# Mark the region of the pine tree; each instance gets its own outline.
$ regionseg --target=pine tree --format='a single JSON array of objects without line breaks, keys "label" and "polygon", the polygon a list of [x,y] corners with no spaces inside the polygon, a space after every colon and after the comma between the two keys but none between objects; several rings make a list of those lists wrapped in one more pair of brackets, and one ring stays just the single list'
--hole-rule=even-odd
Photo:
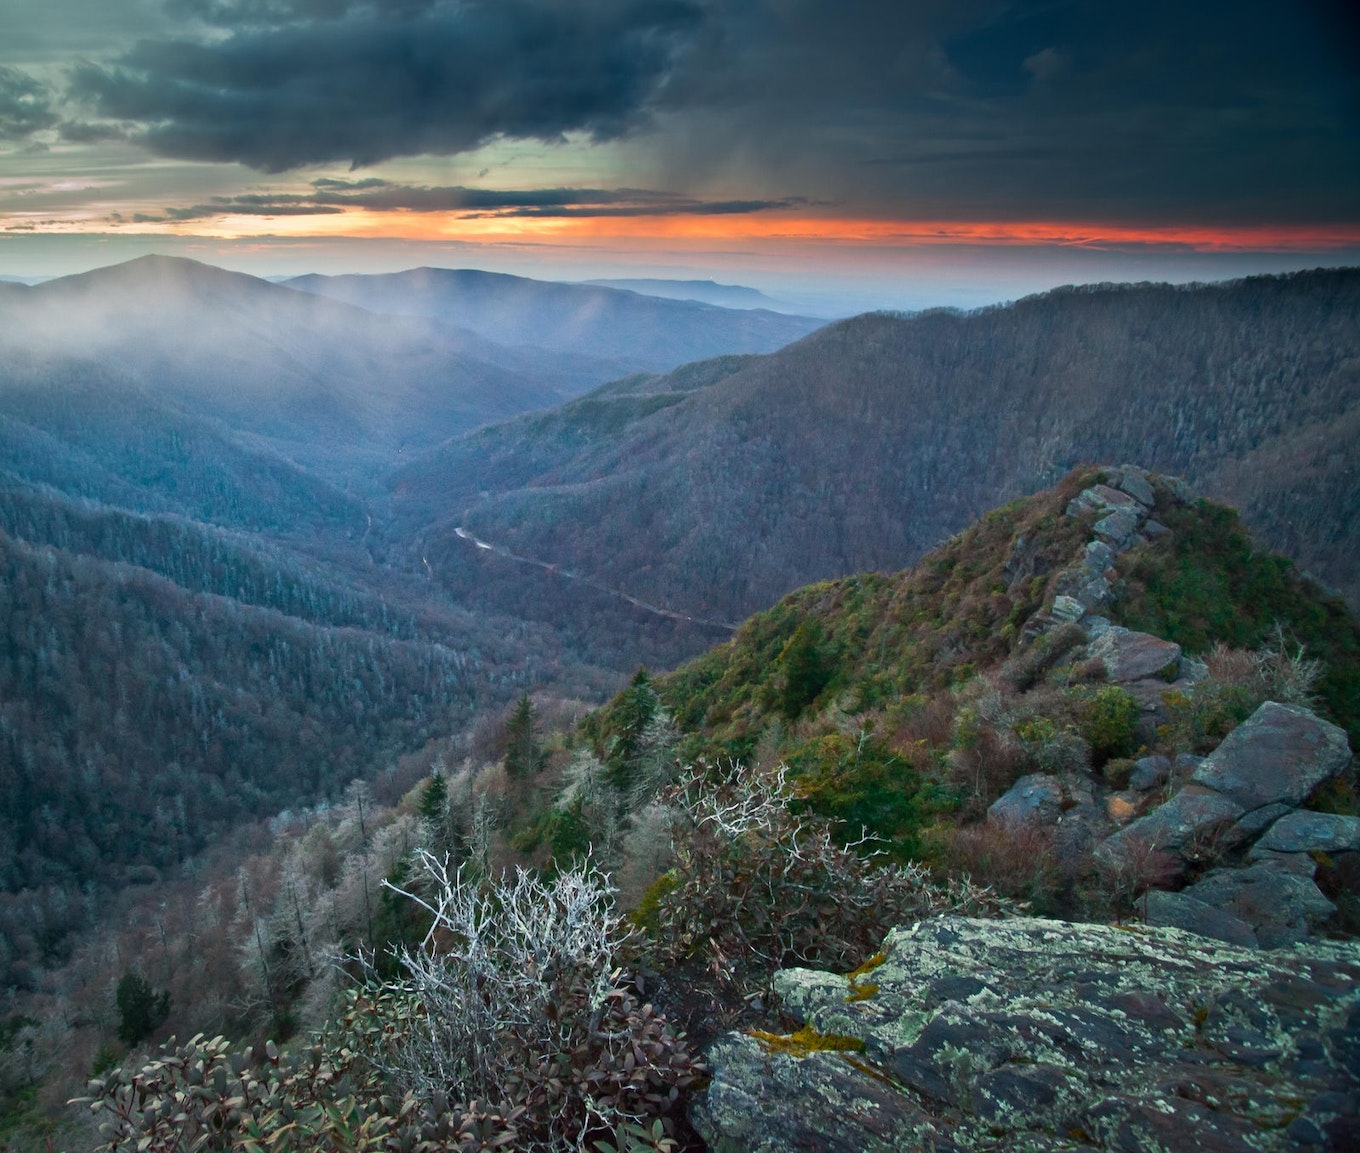
[{"label": "pine tree", "polygon": [[526,694],[519,699],[505,727],[505,763],[507,774],[513,778],[526,778],[534,775],[543,769],[546,758],[538,743],[536,735],[536,713],[530,697]]}]

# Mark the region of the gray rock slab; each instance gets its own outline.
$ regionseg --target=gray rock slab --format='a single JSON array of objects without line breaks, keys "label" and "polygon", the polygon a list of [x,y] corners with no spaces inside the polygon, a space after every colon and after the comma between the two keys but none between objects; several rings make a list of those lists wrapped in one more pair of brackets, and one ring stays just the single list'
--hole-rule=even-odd
[{"label": "gray rock slab", "polygon": [[1242,806],[1212,790],[1190,784],[1150,813],[1127,825],[1105,840],[1100,854],[1108,859],[1130,858],[1156,850],[1178,854],[1189,859],[1198,859],[1210,847],[1222,848],[1231,847],[1220,839],[1243,814]]},{"label": "gray rock slab", "polygon": [[1062,812],[1064,797],[1063,785],[1054,777],[1046,774],[1031,774],[1022,778],[987,809],[988,820],[1012,827],[1038,827],[1055,823]]},{"label": "gray rock slab", "polygon": [[1164,784],[1170,776],[1172,764],[1168,757],[1157,755],[1152,755],[1136,759],[1127,784],[1131,790],[1147,791]]},{"label": "gray rock slab", "polygon": [[1277,802],[1249,812],[1238,820],[1234,828],[1240,839],[1244,843],[1258,836],[1276,821],[1294,811],[1293,806],[1281,802]]},{"label": "gray rock slab", "polygon": [[1254,850],[1288,853],[1307,853],[1316,851],[1328,853],[1355,851],[1360,850],[1360,817],[1295,810],[1275,821],[1256,844]]},{"label": "gray rock slab", "polygon": [[1132,497],[1148,508],[1154,507],[1155,501],[1155,494],[1146,472],[1133,466],[1123,466],[1109,474],[1108,479],[1111,485]]},{"label": "gray rock slab", "polygon": [[1086,608],[1080,601],[1073,597],[1065,595],[1059,595],[1055,597],[1051,612],[1051,616],[1057,621],[1067,623],[1073,623],[1079,620],[1084,615]]},{"label": "gray rock slab", "polygon": [[1184,891],[1186,895],[1230,914],[1252,927],[1261,946],[1268,949],[1294,944],[1307,938],[1315,927],[1330,917],[1336,908],[1321,892],[1309,877],[1274,861],[1262,861],[1246,867],[1214,869]]},{"label": "gray rock slab", "polygon": [[1184,892],[1152,890],[1139,901],[1148,925],[1176,928],[1245,948],[1257,948],[1259,943],[1253,927],[1230,913],[1206,904]]},{"label": "gray rock slab", "polygon": [[1110,546],[1118,551],[1126,548],[1138,538],[1139,514],[1132,509],[1116,509],[1098,521],[1094,526],[1095,533],[1109,542]]},{"label": "gray rock slab", "polygon": [[1089,657],[1103,661],[1110,680],[1119,683],[1136,681],[1157,677],[1174,677],[1179,665],[1181,650],[1179,645],[1148,634],[1115,626],[1097,640],[1091,643],[1088,649]]},{"label": "gray rock slab", "polygon": [[1105,515],[1116,510],[1127,510],[1137,515],[1143,511],[1138,501],[1127,494],[1106,484],[1098,484],[1083,491],[1069,502],[1066,510],[1067,516],[1078,516],[1083,513],[1092,511]]},{"label": "gray rock slab", "polygon": [[1298,706],[1267,702],[1237,728],[1197,767],[1192,781],[1222,793],[1249,811],[1274,803],[1299,804],[1320,785],[1342,773],[1352,760],[1345,731]]},{"label": "gray rock slab", "polygon": [[773,1051],[752,1036],[730,1035],[718,1041],[707,1055],[714,1074],[707,1092],[700,1097],[691,1113],[691,1122],[715,1153],[784,1153],[795,1150],[817,1150],[829,1153],[886,1153],[911,1147],[938,1149],[942,1153],[951,1153],[958,1148],[912,1099],[892,1085],[865,1075],[837,1052],[814,1052],[801,1057]]},{"label": "gray rock slab", "polygon": [[1310,941],[1287,953],[1250,950],[1170,927],[1083,925],[1033,918],[983,920],[951,916],[926,920],[888,934],[884,961],[856,984],[873,992],[853,998],[846,976],[789,969],[774,977],[787,1011],[818,1033],[862,1040],[860,1053],[811,1052],[800,1058],[751,1036],[728,1035],[708,1050],[712,1081],[691,1112],[699,1133],[720,1153],[812,1150],[1005,1150],[1010,1153],[1087,1149],[1180,1153],[1250,1149],[1280,1153],[1297,1148],[1284,1131],[1308,1101],[1308,1116],[1325,1122],[1341,1108],[1326,1095],[1349,1091],[1351,1050],[1360,1051],[1360,943]]}]

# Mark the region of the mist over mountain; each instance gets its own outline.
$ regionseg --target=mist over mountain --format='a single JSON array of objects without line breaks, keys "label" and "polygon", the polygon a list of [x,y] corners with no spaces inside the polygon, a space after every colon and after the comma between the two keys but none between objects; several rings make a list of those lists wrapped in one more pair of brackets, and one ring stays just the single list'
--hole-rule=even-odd
[{"label": "mist over mountain", "polygon": [[757,289],[738,285],[727,285],[708,280],[675,280],[648,278],[591,279],[583,283],[596,286],[614,288],[666,299],[697,301],[729,308],[749,309],[762,308],[774,311],[786,311],[772,298]]},{"label": "mist over mountain", "polygon": [[147,403],[174,407],[187,417],[206,418],[332,476],[347,476],[385,466],[407,447],[426,447],[461,430],[560,401],[579,390],[580,379],[560,379],[543,363],[494,346],[472,334],[417,318],[384,316],[245,276],[178,258],[151,257],[0,294],[0,361],[8,393],[31,386],[54,399],[92,371],[120,379],[122,388],[141,393]]},{"label": "mist over mountain", "polygon": [[[1355,601],[1360,595],[1352,563],[1360,544],[1351,510],[1360,506],[1360,329],[1360,271],[1339,269],[1190,287],[1143,285],[1064,289],[972,314],[865,315],[833,325],[771,356],[688,367],[674,376],[619,382],[557,409],[463,436],[395,474],[398,523],[451,588],[467,585],[472,559],[455,526],[521,555],[575,570],[684,612],[736,620],[799,585],[859,569],[899,569],[1000,501],[1040,488],[1082,460],[1126,460],[1187,477],[1202,490],[1239,506],[1249,527]],[[523,566],[504,580],[539,580]]]},{"label": "mist over mountain", "polygon": [[781,314],[745,305],[723,308],[689,298],[671,299],[592,284],[557,284],[483,271],[422,268],[396,274],[300,277],[286,282],[289,287],[341,300],[378,312],[441,319],[501,344],[602,359],[613,365],[612,377],[639,371],[667,371],[691,361],[724,354],[771,352],[823,325],[824,321]]}]

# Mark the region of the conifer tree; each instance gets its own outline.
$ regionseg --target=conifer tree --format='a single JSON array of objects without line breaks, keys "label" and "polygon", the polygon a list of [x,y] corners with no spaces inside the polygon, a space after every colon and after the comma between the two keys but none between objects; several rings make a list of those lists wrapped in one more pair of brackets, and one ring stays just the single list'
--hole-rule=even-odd
[{"label": "conifer tree", "polygon": [[542,769],[545,762],[545,755],[538,743],[536,731],[537,717],[531,698],[525,693],[519,700],[505,726],[505,762],[507,774],[513,778],[526,778],[534,775]]}]

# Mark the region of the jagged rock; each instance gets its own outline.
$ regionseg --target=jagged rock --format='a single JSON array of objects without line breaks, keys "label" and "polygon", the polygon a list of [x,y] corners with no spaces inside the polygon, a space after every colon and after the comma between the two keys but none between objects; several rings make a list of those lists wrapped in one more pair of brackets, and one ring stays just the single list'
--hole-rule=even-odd
[{"label": "jagged rock", "polygon": [[1156,755],[1139,758],[1135,763],[1128,780],[1129,789],[1140,791],[1148,791],[1164,784],[1170,776],[1172,763],[1167,757]]},{"label": "jagged rock", "polygon": [[1260,945],[1253,927],[1232,914],[1209,905],[1185,892],[1173,892],[1162,890],[1151,890],[1143,897],[1143,910],[1147,924],[1184,930],[1246,948],[1256,948]]},{"label": "jagged rock", "polygon": [[1170,532],[1170,529],[1159,521],[1150,518],[1144,522],[1142,529],[1143,534],[1150,539],[1156,539],[1165,535]]},{"label": "jagged rock", "polygon": [[1216,850],[1231,846],[1234,839],[1229,832],[1243,813],[1241,806],[1212,790],[1190,784],[1153,811],[1124,827],[1106,839],[1100,850],[1101,856],[1110,861],[1132,860],[1156,851],[1178,855],[1184,859],[1199,859],[1212,848]]},{"label": "jagged rock", "polygon": [[1145,510],[1138,501],[1129,495],[1105,484],[1098,484],[1084,490],[1067,504],[1066,513],[1069,517],[1075,517],[1087,512],[1093,511],[1103,516],[1118,510],[1125,510],[1140,516]]},{"label": "jagged rock", "polygon": [[852,986],[847,978],[804,970],[786,970],[774,978],[786,1010],[817,1033],[856,1039],[863,1051],[791,1056],[750,1037],[728,1036],[709,1051],[712,1083],[693,1111],[694,1126],[715,1150],[943,1149],[1189,1151],[1237,1149],[1284,1153],[1315,1133],[1337,1150],[1355,1110],[1356,1063],[1360,1063],[1360,945],[1316,941],[1285,954],[1249,951],[1170,928],[1127,929],[1025,918],[995,922],[947,916],[893,931],[887,939],[883,963]]},{"label": "jagged rock", "polygon": [[1086,546],[1082,567],[1092,576],[1102,576],[1114,566],[1115,554],[1108,545],[1101,541],[1091,541]]},{"label": "jagged rock", "polygon": [[1055,822],[1063,810],[1064,794],[1062,784],[1052,776],[1044,774],[1031,774],[1022,778],[988,808],[987,819],[1015,828],[1049,825]]},{"label": "jagged rock", "polygon": [[1121,551],[1133,543],[1138,536],[1138,532],[1140,520],[1138,512],[1131,508],[1115,510],[1098,521],[1094,526],[1094,531],[1110,543],[1111,548]]},{"label": "jagged rock", "polygon": [[1155,503],[1155,496],[1147,471],[1130,465],[1125,465],[1109,471],[1107,478],[1109,484],[1131,496],[1145,506],[1151,508]]},{"label": "jagged rock", "polygon": [[1131,682],[1177,674],[1181,655],[1180,646],[1149,634],[1112,626],[1104,635],[1090,645],[1088,651],[1090,657],[1104,662],[1109,680],[1118,683]]},{"label": "jagged rock", "polygon": [[1054,600],[1050,614],[1055,621],[1062,623],[1074,623],[1082,618],[1086,610],[1084,605],[1078,599],[1065,595],[1058,595]]},{"label": "jagged rock", "polygon": [[1316,926],[1329,918],[1336,910],[1313,882],[1311,861],[1306,872],[1300,872],[1297,865],[1273,860],[1263,860],[1246,867],[1217,868],[1183,891],[1184,895],[1228,913],[1251,926],[1262,948],[1277,948],[1304,940]]},{"label": "jagged rock", "polygon": [[1254,855],[1266,852],[1297,853],[1323,852],[1328,853],[1355,851],[1360,850],[1360,817],[1295,810],[1275,821],[1252,849]]},{"label": "jagged rock", "polygon": [[1252,840],[1280,818],[1295,810],[1291,806],[1283,803],[1275,803],[1249,812],[1237,821],[1234,827],[1235,840],[1242,843]]},{"label": "jagged rock", "polygon": [[1192,780],[1232,799],[1247,812],[1274,803],[1299,804],[1319,785],[1341,774],[1352,758],[1345,731],[1300,707],[1267,702],[1238,727],[1199,765]]}]

